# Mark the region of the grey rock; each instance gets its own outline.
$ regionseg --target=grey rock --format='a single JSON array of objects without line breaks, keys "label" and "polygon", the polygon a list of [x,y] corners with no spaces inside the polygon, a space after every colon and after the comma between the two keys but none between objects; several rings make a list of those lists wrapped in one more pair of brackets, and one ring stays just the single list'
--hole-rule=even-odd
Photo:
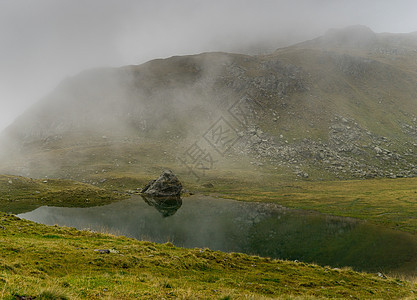
[{"label": "grey rock", "polygon": [[158,179],[150,181],[140,192],[150,196],[157,197],[166,197],[179,196],[181,192],[182,188],[182,184],[174,173],[170,170],[164,170]]},{"label": "grey rock", "polygon": [[94,249],[94,251],[99,252],[101,254],[109,254],[110,252],[110,250],[108,249]]}]

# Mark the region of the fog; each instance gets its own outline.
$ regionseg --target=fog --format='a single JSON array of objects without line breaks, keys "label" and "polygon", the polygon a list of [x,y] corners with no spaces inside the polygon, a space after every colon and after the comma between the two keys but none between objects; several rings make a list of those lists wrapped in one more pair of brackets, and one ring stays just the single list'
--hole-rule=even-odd
[{"label": "fog", "polygon": [[154,58],[213,51],[226,51],[256,54],[272,51],[276,48],[319,36],[330,28],[359,24],[367,25],[376,32],[409,32],[417,30],[417,21],[415,17],[417,1],[337,1],[333,0],[267,1],[193,1],[189,0],[171,1],[126,1],[94,0],[81,2],[45,0],[31,1],[0,1],[0,39],[1,43],[0,62],[0,131],[32,104],[48,93],[65,78],[94,67],[139,64]]}]

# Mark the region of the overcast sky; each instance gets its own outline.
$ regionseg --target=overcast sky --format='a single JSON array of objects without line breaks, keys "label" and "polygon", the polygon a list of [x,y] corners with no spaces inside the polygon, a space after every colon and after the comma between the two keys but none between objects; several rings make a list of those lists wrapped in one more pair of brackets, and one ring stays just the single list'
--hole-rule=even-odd
[{"label": "overcast sky", "polygon": [[274,1],[260,0],[213,0],[209,1],[187,0],[152,0],[146,1],[114,0],[0,0],[0,130],[9,124],[28,107],[47,94],[65,77],[74,75],[85,69],[102,66],[119,66],[129,64],[138,64],[154,58],[221,50],[235,52],[257,49],[272,49],[321,35],[328,29],[360,24],[366,25],[376,32],[408,32],[417,31],[417,0],[345,0],[278,0]]}]

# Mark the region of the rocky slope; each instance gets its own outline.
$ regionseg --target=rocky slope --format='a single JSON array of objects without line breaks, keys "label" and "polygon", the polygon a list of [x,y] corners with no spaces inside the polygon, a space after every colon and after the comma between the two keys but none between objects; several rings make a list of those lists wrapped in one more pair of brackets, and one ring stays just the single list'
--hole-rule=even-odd
[{"label": "rocky slope", "polygon": [[167,159],[178,161],[192,172],[228,166],[226,162],[248,159],[253,168],[273,167],[279,172],[290,172],[301,178],[318,179],[388,177],[409,177],[417,175],[417,34],[377,34],[362,25],[338,30],[331,30],[322,37],[278,50],[269,55],[257,56],[223,53],[211,53],[155,60],[142,65],[87,71],[66,80],[44,99],[30,109],[3,132],[3,149],[12,149],[4,155],[8,163],[14,161],[7,171],[25,175],[36,173],[35,166],[27,163],[35,157],[53,157],[58,151],[66,162],[58,165],[53,161],[54,168],[76,163],[80,158],[71,154],[76,149],[83,149],[106,145],[110,150],[103,157],[112,155],[117,152],[123,157],[123,149],[135,144],[139,149],[145,142],[155,141],[163,144]]}]

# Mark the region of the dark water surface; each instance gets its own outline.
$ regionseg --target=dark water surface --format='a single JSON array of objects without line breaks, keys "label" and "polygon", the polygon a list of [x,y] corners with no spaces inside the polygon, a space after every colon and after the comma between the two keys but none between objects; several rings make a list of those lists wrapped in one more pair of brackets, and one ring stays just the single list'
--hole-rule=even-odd
[{"label": "dark water surface", "polygon": [[160,202],[135,196],[130,199],[108,205],[88,208],[40,207],[31,212],[20,214],[19,217],[45,224],[76,227],[78,229],[88,229],[113,233],[130,237],[163,243],[169,241],[178,246],[191,248],[198,247],[231,252],[240,252],[270,257],[311,262],[334,267],[350,266],[356,270],[417,275],[417,238],[413,235],[385,228],[353,219],[329,216],[311,212],[287,209],[273,204],[255,203],[248,203],[202,196],[194,196],[178,200],[169,200]]}]

